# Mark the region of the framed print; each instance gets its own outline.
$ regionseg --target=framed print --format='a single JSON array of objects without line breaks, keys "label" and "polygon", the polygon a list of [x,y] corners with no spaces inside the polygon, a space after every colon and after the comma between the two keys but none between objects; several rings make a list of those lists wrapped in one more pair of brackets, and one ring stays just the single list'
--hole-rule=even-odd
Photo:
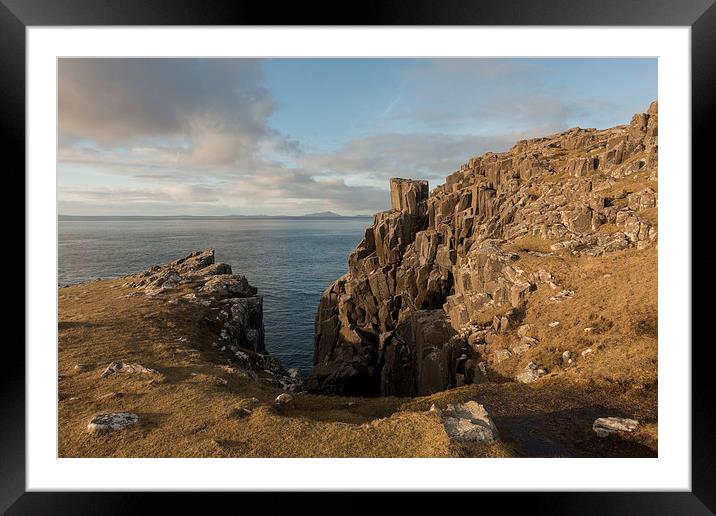
[{"label": "framed print", "polygon": [[713,106],[715,10],[711,1],[590,6],[583,2],[427,3],[368,2],[349,19],[304,6],[270,11],[254,4],[143,2],[1,1],[0,15],[3,64],[2,105],[9,147],[26,173],[26,340],[3,379],[2,509],[11,514],[124,512],[146,502],[136,491],[479,491],[513,507],[530,504],[551,513],[712,513],[716,504],[709,481],[714,455],[707,427],[712,401],[705,373],[708,361],[691,339],[691,168],[710,148],[705,142]]}]

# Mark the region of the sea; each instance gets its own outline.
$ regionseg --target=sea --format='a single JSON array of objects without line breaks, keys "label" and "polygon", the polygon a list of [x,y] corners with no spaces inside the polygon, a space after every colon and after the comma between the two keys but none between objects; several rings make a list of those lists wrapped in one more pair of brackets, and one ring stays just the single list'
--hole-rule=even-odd
[{"label": "sea", "polygon": [[72,219],[58,221],[58,283],[73,284],[101,278],[106,279],[132,274],[182,257],[196,250],[215,248],[216,261],[231,264],[234,273],[244,275],[263,297],[265,334],[267,350],[281,361],[286,368],[297,367],[305,374],[311,369],[313,357],[314,322],[321,294],[336,279],[346,272],[348,255],[360,241],[372,219],[364,217],[319,218],[292,217],[288,218],[261,218],[113,219]]}]

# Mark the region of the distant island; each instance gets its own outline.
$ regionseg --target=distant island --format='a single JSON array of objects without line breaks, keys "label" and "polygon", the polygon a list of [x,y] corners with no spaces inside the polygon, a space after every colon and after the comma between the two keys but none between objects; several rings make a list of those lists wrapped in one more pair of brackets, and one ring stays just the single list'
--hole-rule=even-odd
[{"label": "distant island", "polygon": [[330,211],[322,211],[324,212],[311,213],[303,215],[304,217],[323,218],[336,218],[343,217],[343,216],[334,212]]}]

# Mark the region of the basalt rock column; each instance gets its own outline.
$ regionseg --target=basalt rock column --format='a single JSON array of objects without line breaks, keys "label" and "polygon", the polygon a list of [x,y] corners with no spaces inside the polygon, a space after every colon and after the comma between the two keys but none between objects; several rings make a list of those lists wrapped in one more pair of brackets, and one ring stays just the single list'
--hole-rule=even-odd
[{"label": "basalt rock column", "polygon": [[415,236],[427,226],[428,182],[394,178],[390,182],[391,209],[376,214],[372,225],[367,228],[363,239],[349,258],[349,272],[326,289],[321,299],[316,319],[314,367],[308,380],[309,389],[318,392],[339,394],[380,395],[381,359],[382,343],[397,326],[401,312],[405,307],[398,282],[405,282],[398,270],[406,252],[414,247]]},{"label": "basalt rock column", "polygon": [[398,178],[391,178],[390,185],[391,209],[412,215],[417,215],[422,216],[426,215],[427,199],[429,194],[428,187],[428,182],[424,180],[414,180]]},{"label": "basalt rock column", "polygon": [[[556,283],[547,263],[536,269],[521,259],[526,256],[547,257],[557,254],[597,257],[629,248],[643,249],[656,244],[658,195],[658,105],[655,101],[645,113],[636,113],[629,123],[604,130],[575,128],[545,137],[519,141],[506,153],[489,152],[470,159],[429,194],[427,181],[393,178],[390,182],[391,210],[377,213],[363,240],[349,256],[348,272],[327,288],[322,297],[316,319],[314,366],[307,387],[315,392],[366,395],[420,395],[484,379],[491,360],[520,353],[535,342],[524,342],[512,350],[500,349],[495,334],[512,331],[532,293],[545,284],[550,290],[549,302],[560,302],[576,294]],[[543,240],[538,251],[524,247],[525,241]]]}]

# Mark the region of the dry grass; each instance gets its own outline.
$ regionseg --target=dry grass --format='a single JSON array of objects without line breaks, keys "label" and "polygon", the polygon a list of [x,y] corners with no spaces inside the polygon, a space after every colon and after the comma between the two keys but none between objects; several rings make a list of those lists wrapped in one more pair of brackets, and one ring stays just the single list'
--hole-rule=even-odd
[{"label": "dry grass", "polygon": [[[327,457],[419,457],[452,456],[456,454],[435,413],[395,412],[404,400],[394,398],[352,399],[297,395],[293,406],[277,408],[273,402],[280,390],[233,374],[221,367],[229,358],[204,343],[200,321],[205,309],[192,304],[169,305],[166,298],[148,299],[143,294],[125,298],[132,290],[119,287],[120,281],[103,281],[60,289],[59,358],[59,455],[65,457]],[[140,415],[140,423],[123,431],[101,436],[86,433],[86,425],[94,414],[128,410]],[[136,362],[161,372],[160,376],[118,373],[100,380],[101,371],[113,360]],[[243,407],[253,410],[250,415],[242,418],[236,409]],[[188,347],[177,339],[188,338]],[[80,363],[84,370],[74,369]]]},{"label": "dry grass", "polygon": [[[644,189],[648,187],[658,192],[658,183],[655,181],[649,181],[648,178],[650,172],[646,171],[632,174],[619,179],[610,187],[599,191],[598,193],[606,197],[615,197],[636,192]],[[631,161],[642,158],[639,155],[634,157]]]},{"label": "dry grass", "polygon": [[[552,272],[558,285],[575,293],[572,298],[562,302],[553,302],[548,299],[557,292],[543,283],[529,298],[521,323],[534,325],[530,336],[539,340],[539,344],[521,354],[494,366],[499,373],[512,377],[530,362],[536,362],[546,367],[548,371],[564,373],[573,378],[616,383],[636,388],[653,386],[657,383],[658,362],[657,358],[658,330],[658,289],[657,248],[653,246],[644,250],[629,250],[602,257],[561,257],[538,258],[530,255],[521,256],[519,263],[526,269],[533,270],[544,268]],[[510,347],[519,341],[515,332],[501,336],[495,346]],[[563,363],[562,354],[569,350],[573,356],[573,363]],[[555,328],[548,325],[553,322],[560,322]]]},{"label": "dry grass", "polygon": [[556,241],[545,240],[537,236],[527,235],[510,241],[505,247],[506,250],[518,252],[522,251],[524,252],[529,251],[533,251],[547,253],[551,253],[550,246],[556,242]]},{"label": "dry grass", "polygon": [[[575,298],[561,303],[549,303],[550,287],[540,287],[530,299],[523,322],[534,324],[540,345],[499,365],[501,373],[508,377],[529,361],[543,362],[554,375],[529,386],[512,382],[466,386],[420,398],[345,398],[299,394],[289,407],[276,407],[273,401],[279,389],[232,373],[225,368],[230,356],[212,347],[201,322],[207,309],[191,303],[168,304],[169,297],[149,298],[121,286],[122,280],[100,281],[59,289],[59,455],[65,457],[452,457],[577,456],[652,456],[656,455],[656,248],[639,251],[629,251],[604,258],[537,257],[521,252],[520,265],[527,269],[548,265],[560,285],[575,291]],[[455,446],[447,436],[437,414],[428,410],[434,402],[438,407],[474,399],[485,405],[500,430],[502,441],[486,446]],[[97,413],[127,411],[138,413],[141,422],[120,432],[100,436],[87,433],[87,422]],[[590,428],[595,417],[614,416],[637,417],[643,424],[627,438],[598,439]],[[101,371],[113,360],[135,361],[158,371],[160,375],[116,374],[100,380]],[[567,348],[579,356],[573,365],[563,369],[558,359]],[[590,346],[595,351],[583,359],[578,353]],[[556,329],[546,325],[555,319],[561,322]],[[583,327],[592,327],[596,330],[586,335]],[[248,416],[239,408],[252,410]]]},{"label": "dry grass", "polygon": [[[503,457],[538,456],[603,457],[619,456],[624,457],[657,456],[657,417],[656,388],[625,388],[619,385],[574,378],[552,377],[530,384],[512,382],[470,385],[411,400],[401,406],[401,410],[412,411],[426,410],[433,404],[440,408],[450,403],[460,403],[473,399],[479,400],[489,412],[500,432],[502,441],[490,447],[458,450],[462,455]],[[641,425],[632,433],[605,439],[598,438],[590,427],[596,418],[609,416],[637,418]]]}]

